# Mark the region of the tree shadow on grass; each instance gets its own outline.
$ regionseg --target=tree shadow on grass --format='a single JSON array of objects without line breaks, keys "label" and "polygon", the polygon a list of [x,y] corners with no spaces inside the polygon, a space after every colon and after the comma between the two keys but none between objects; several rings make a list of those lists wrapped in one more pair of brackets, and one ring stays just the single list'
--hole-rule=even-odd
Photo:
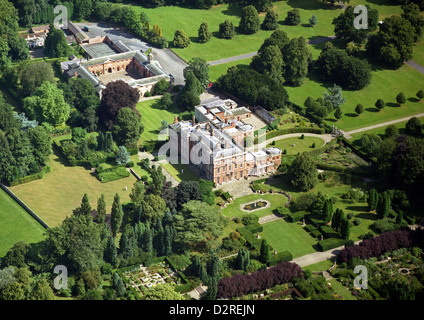
[{"label": "tree shadow on grass", "polygon": [[377,215],[372,213],[367,213],[363,212],[356,215],[357,219],[358,218],[369,220],[378,220],[377,217]]},{"label": "tree shadow on grass", "polygon": [[238,4],[229,4],[227,9],[222,11],[222,14],[226,15],[231,16],[241,17],[241,13],[242,13],[243,6]]},{"label": "tree shadow on grass", "polygon": [[411,102],[419,102],[420,100],[416,98],[413,97],[406,99]]},{"label": "tree shadow on grass", "polygon": [[391,107],[398,108],[399,106],[399,104],[390,102],[386,103],[386,106]]},{"label": "tree shadow on grass", "polygon": [[346,209],[349,210],[356,211],[360,211],[364,212],[362,211],[366,210],[366,206],[357,206],[351,205],[353,206],[347,206]]},{"label": "tree shadow on grass", "polygon": [[380,111],[378,108],[374,108],[370,107],[372,108],[366,108],[365,110],[369,112],[373,112],[376,113]]},{"label": "tree shadow on grass", "polygon": [[345,113],[344,115],[346,116],[355,118],[358,117],[358,114],[354,113]]}]

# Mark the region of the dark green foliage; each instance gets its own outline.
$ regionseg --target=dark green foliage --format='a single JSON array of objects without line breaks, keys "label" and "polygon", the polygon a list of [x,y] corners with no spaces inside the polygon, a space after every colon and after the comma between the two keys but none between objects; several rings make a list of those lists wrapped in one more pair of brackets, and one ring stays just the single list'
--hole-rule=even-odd
[{"label": "dark green foliage", "polygon": [[349,240],[350,234],[350,221],[347,219],[342,219],[340,224],[340,234],[343,240]]},{"label": "dark green foliage", "polygon": [[378,202],[378,194],[375,188],[372,188],[369,192],[367,199],[368,206],[368,210],[371,211],[372,211],[376,210]]},{"label": "dark green foliage", "polygon": [[407,101],[406,100],[405,96],[403,92],[401,92],[396,96],[396,100],[398,104],[403,104]]},{"label": "dark green foliage", "polygon": [[364,112],[364,106],[363,108],[362,104],[357,104],[357,106],[355,108],[355,112],[359,115]]},{"label": "dark green foliage", "polygon": [[228,20],[225,20],[224,22],[219,25],[219,34],[222,38],[226,39],[230,39],[234,37],[235,35],[235,30],[234,26],[232,22]]},{"label": "dark green foliage", "polygon": [[371,36],[368,41],[366,46],[367,52],[369,55],[373,56],[383,63],[394,68],[398,68],[406,61],[412,59],[412,53],[415,34],[415,29],[408,20],[398,16],[391,16],[386,18],[380,26],[378,33]]},{"label": "dark green foliage", "polygon": [[415,42],[421,39],[424,31],[424,18],[420,13],[420,8],[415,4],[411,2],[406,5],[402,6],[403,14],[402,12],[401,17],[410,22],[415,32],[414,35],[414,40]]},{"label": "dark green foliage", "polygon": [[329,239],[325,239],[318,242],[318,246],[319,248],[322,252],[327,251],[333,249],[337,247],[343,246],[345,244],[345,240],[344,239],[328,238]]},{"label": "dark green foliage", "polygon": [[209,28],[207,22],[203,22],[200,26],[198,30],[198,36],[199,42],[204,43],[208,42],[210,39],[212,35],[212,34],[209,30]]},{"label": "dark green foliage", "polygon": [[290,167],[287,173],[291,184],[297,189],[303,191],[307,191],[313,188],[318,182],[316,165],[310,156],[306,153],[301,153],[303,154],[298,155]]},{"label": "dark green foliage", "polygon": [[419,138],[422,132],[422,125],[419,119],[415,117],[411,117],[413,118],[409,119],[405,126],[405,133],[408,135],[414,136]]},{"label": "dark green foliage", "polygon": [[280,82],[265,75],[253,70],[241,69],[234,67],[229,69],[227,73],[218,79],[215,84],[218,88],[235,95],[247,103],[254,105],[259,105],[268,110],[273,110],[280,109],[285,110],[286,104],[288,100],[288,95],[286,90]]},{"label": "dark green foliage", "polygon": [[299,10],[295,8],[287,12],[287,16],[285,20],[286,25],[290,25],[294,26],[300,24],[301,22],[300,14]]},{"label": "dark green foliage", "polygon": [[332,218],[333,212],[333,204],[331,199],[326,199],[326,201],[324,203],[322,214],[322,218],[326,224],[330,222]]},{"label": "dark green foliage", "polygon": [[390,209],[391,204],[391,200],[389,194],[386,192],[383,193],[378,195],[378,200],[376,209],[378,218],[381,219],[388,217]]},{"label": "dark green foliage", "polygon": [[371,9],[367,4],[368,20],[368,29],[356,29],[354,26],[354,21],[358,14],[354,14],[354,6],[348,6],[345,11],[333,20],[333,25],[335,25],[335,35],[339,38],[344,40],[347,42],[352,42],[360,44],[366,40],[368,33],[376,30],[378,25],[378,11],[375,9]]},{"label": "dark green foliage", "polygon": [[236,259],[236,268],[245,271],[247,271],[248,268],[250,263],[250,254],[248,250],[244,248],[240,248]]},{"label": "dark green foliage", "polygon": [[119,194],[115,194],[112,206],[111,213],[111,227],[112,235],[115,237],[117,233],[118,233],[122,223],[123,213],[122,204],[121,206],[120,198]]},{"label": "dark green foliage", "polygon": [[375,104],[375,105],[379,110],[383,109],[386,105],[383,99],[378,99]]},{"label": "dark green foliage", "polygon": [[67,57],[71,53],[70,48],[66,40],[65,35],[61,29],[56,29],[53,24],[50,24],[49,32],[46,38],[44,48],[44,52],[48,57],[53,58]]},{"label": "dark green foliage", "polygon": [[268,8],[267,11],[265,18],[262,24],[262,28],[266,30],[273,30],[277,29],[279,25],[278,22],[278,13],[274,10],[272,8]]},{"label": "dark green foliage", "polygon": [[322,51],[315,64],[320,77],[324,80],[333,82],[345,89],[358,90],[364,88],[370,83],[372,75],[370,66],[367,61],[349,55],[343,50],[335,48],[333,48],[323,51]]},{"label": "dark green foliage", "polygon": [[243,8],[240,21],[239,28],[240,33],[248,34],[252,34],[256,33],[259,29],[260,25],[260,21],[259,17],[258,12],[254,6],[250,5]]},{"label": "dark green foliage", "polygon": [[185,33],[183,30],[176,30],[174,34],[173,45],[176,48],[184,48],[189,46],[191,42],[189,38]]},{"label": "dark green foliage", "polygon": [[270,248],[268,244],[266,239],[263,239],[261,243],[260,252],[260,261],[265,264],[268,264],[270,261],[271,255]]},{"label": "dark green foliage", "polygon": [[142,124],[140,115],[130,108],[124,107],[119,110],[117,114],[111,129],[113,137],[117,144],[121,146],[126,146],[130,148],[136,146],[140,136],[144,129]]}]

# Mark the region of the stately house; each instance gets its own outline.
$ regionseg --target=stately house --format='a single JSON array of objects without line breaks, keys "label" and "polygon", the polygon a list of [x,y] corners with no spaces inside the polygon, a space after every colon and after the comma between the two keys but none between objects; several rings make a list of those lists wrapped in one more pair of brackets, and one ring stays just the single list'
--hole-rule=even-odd
[{"label": "stately house", "polygon": [[213,181],[218,185],[228,182],[247,178],[251,176],[257,176],[269,174],[275,171],[281,163],[281,149],[273,147],[256,150],[251,150],[245,146],[246,137],[251,136],[253,140],[254,129],[252,125],[244,123],[243,119],[251,117],[251,111],[244,107],[236,107],[233,100],[220,100],[209,104],[196,107],[195,112],[195,118],[191,121],[178,121],[177,117],[172,125],[168,126],[176,133],[178,140],[178,152],[181,163],[196,165],[199,169],[203,178]]}]

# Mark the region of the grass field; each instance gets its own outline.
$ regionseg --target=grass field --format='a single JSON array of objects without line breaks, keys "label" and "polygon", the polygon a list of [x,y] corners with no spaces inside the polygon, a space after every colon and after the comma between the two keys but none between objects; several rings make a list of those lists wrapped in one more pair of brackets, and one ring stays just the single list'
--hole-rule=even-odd
[{"label": "grass field", "polygon": [[164,169],[170,173],[178,183],[182,181],[195,181],[199,180],[199,178],[187,165],[183,164],[172,164],[166,161],[163,161],[159,163],[163,168]]},{"label": "grass field", "polygon": [[424,66],[424,40],[420,41],[421,42],[416,43],[413,49],[413,60],[419,64],[423,66]]},{"label": "grass field", "polygon": [[313,246],[317,243],[316,239],[309,235],[299,224],[286,222],[283,218],[263,225],[263,232],[260,233],[261,238],[265,238],[270,245],[279,252],[287,250],[291,252],[294,258],[315,252],[316,251]]},{"label": "grass field", "polygon": [[275,209],[280,206],[287,202],[287,198],[280,194],[253,194],[245,196],[238,198],[236,198],[233,202],[229,204],[222,210],[222,214],[228,217],[233,218],[237,216],[241,218],[244,215],[249,213],[240,210],[240,205],[246,203],[256,200],[263,199],[271,202],[271,206],[254,212],[253,213],[259,217],[261,217],[272,214]]},{"label": "grass field", "polygon": [[[361,132],[355,133],[350,136],[352,136],[351,141],[359,140],[363,134],[369,134],[373,133],[379,135],[382,139],[384,138],[385,130],[388,126],[384,126],[378,128]],[[395,125],[398,129],[399,134],[403,134],[405,130],[405,126],[407,122],[408,121],[403,121],[395,124]],[[424,117],[420,117],[418,118],[423,124],[424,120]]]},{"label": "grass field", "polygon": [[20,241],[23,241],[27,243],[36,243],[44,239],[43,233],[45,229],[33,218],[17,203],[7,194],[4,190],[0,189],[0,222],[1,220],[0,229],[0,257],[4,256],[11,247],[16,243]]},{"label": "grass field", "polygon": [[[233,23],[237,30],[241,15],[242,5],[221,4],[207,10],[167,6],[155,8],[144,8],[128,0],[127,4],[131,4],[139,12],[145,12],[153,24],[159,25],[163,31],[163,36],[172,41],[176,29],[182,29],[189,37],[192,43],[186,48],[182,49],[172,48],[177,54],[187,61],[194,57],[199,57],[208,61],[212,61],[251,52],[257,51],[264,39],[268,37],[273,31],[261,30],[252,35],[237,34],[234,38],[229,40],[219,38],[219,24],[227,19]],[[289,0],[274,2],[274,8],[279,15],[279,28],[285,30],[290,38],[302,36],[308,40],[333,35],[333,29],[332,20],[343,11],[315,0]],[[202,22],[207,22],[213,35],[209,42],[203,44],[198,42],[198,28]],[[302,23],[297,26],[288,26],[283,23],[289,10],[295,8],[299,9]],[[308,20],[312,15],[316,15],[318,19],[317,27],[310,27]],[[266,14],[261,12],[260,17],[262,22]]]},{"label": "grass field", "polygon": [[[407,65],[403,65],[402,67],[396,70],[381,69],[372,72],[372,80],[369,86],[357,91],[350,91],[344,90],[343,95],[347,101],[340,107],[343,113],[343,117],[337,121],[332,114],[326,119],[328,123],[346,131],[352,130],[420,113],[424,111],[424,101],[417,101],[416,94],[419,90],[424,89],[424,75]],[[299,87],[286,87],[291,101],[302,106],[308,96],[315,98],[322,97],[324,92],[333,84],[324,84],[317,80],[315,75],[309,75],[303,85]],[[404,92],[407,100],[405,104],[399,107],[396,102],[396,95],[400,92]],[[386,103],[386,107],[380,111],[374,106],[375,102],[381,97]],[[361,115],[357,116],[354,110],[358,103],[362,104],[365,110]]]},{"label": "grass field", "polygon": [[[305,136],[304,139],[300,139],[300,137],[292,138],[288,138],[276,141],[275,140],[275,145],[268,145],[268,147],[276,147],[281,149],[282,151],[287,150],[287,155],[295,155],[298,153],[302,153],[306,151],[313,151],[312,144],[315,143],[317,149],[318,148],[324,145],[324,140],[320,138],[316,137],[311,137]],[[295,145],[293,148],[293,142]]]},{"label": "grass field", "polygon": [[[39,216],[51,227],[57,226],[68,216],[72,215],[72,210],[80,206],[83,195],[87,192],[92,208],[96,208],[97,202],[102,193],[105,195],[108,213],[110,211],[114,196],[117,192],[121,198],[121,203],[129,201],[129,194],[133,185],[136,181],[135,177],[131,175],[126,178],[106,183],[102,183],[95,177],[91,171],[81,167],[73,167],[65,166],[59,157],[54,153],[50,158],[49,164],[53,170],[42,179],[10,188],[20,198]],[[124,191],[126,186],[129,191]]]}]

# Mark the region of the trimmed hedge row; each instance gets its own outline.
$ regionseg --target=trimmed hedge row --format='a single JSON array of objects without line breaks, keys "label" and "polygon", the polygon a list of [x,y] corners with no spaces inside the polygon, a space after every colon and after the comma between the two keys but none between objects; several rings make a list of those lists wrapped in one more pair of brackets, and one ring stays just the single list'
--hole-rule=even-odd
[{"label": "trimmed hedge row", "polygon": [[325,239],[318,242],[318,246],[321,251],[327,251],[335,248],[344,245],[346,241],[343,239],[331,238],[327,238],[329,239]]},{"label": "trimmed hedge row", "polygon": [[[271,131],[266,133],[266,138],[267,140],[277,136],[293,133],[306,133],[323,134],[325,133],[325,129],[321,128],[301,127],[296,127],[292,128],[284,128]],[[257,144],[258,142],[258,138],[255,138],[254,143]]]},{"label": "trimmed hedge row", "polygon": [[307,213],[308,212],[302,211],[298,211],[287,215],[288,218],[292,223],[297,222],[304,218]]},{"label": "trimmed hedge row", "polygon": [[346,173],[359,176],[366,176],[366,177],[370,176],[370,172],[359,169],[352,168],[339,166],[338,165],[326,164],[318,162],[315,162],[317,169],[325,170],[329,171],[340,172]]},{"label": "trimmed hedge row", "polygon": [[322,225],[320,228],[321,233],[327,238],[340,238],[339,234],[333,229],[330,227],[326,225]]},{"label": "trimmed hedge row", "polygon": [[240,234],[246,241],[246,242],[250,248],[260,250],[261,245],[262,241],[261,240],[256,238],[256,237],[248,228],[244,227],[240,228],[237,228],[236,231],[240,233]]},{"label": "trimmed hedge row", "polygon": [[37,180],[42,179],[43,179],[44,175],[47,173],[51,172],[51,167],[47,165],[42,168],[42,170],[38,173],[34,174],[23,177],[10,182],[9,185],[10,186],[14,186],[26,183]]},{"label": "trimmed hedge row", "polygon": [[293,256],[291,252],[289,251],[283,251],[276,254],[271,254],[270,260],[269,262],[269,266],[273,266],[280,262],[287,262],[292,260],[293,258]]},{"label": "trimmed hedge row", "polygon": [[103,183],[105,183],[117,180],[128,177],[130,176],[130,172],[124,167],[120,166],[114,166],[116,167],[109,168],[97,173],[97,179]]}]

